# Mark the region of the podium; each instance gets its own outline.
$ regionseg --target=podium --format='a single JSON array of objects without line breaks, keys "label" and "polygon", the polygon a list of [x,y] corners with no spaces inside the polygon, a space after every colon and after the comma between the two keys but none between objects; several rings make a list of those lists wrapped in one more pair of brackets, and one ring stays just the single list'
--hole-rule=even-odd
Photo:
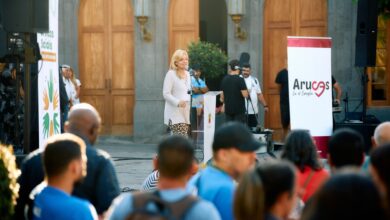
[{"label": "podium", "polygon": [[212,157],[212,146],[215,130],[216,105],[218,96],[222,93],[219,91],[210,91],[203,95],[204,100],[203,117],[203,126],[204,124],[203,133],[203,163],[207,163]]}]

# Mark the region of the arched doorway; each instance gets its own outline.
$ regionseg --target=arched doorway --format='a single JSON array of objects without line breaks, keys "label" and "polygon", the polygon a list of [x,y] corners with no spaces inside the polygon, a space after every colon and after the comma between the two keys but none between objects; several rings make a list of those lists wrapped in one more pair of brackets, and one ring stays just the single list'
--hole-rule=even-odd
[{"label": "arched doorway", "polygon": [[287,36],[327,36],[327,20],[328,16],[327,9],[327,0],[266,0],[264,4],[264,26],[263,59],[263,67],[264,79],[265,95],[270,110],[266,116],[266,127],[276,130],[274,139],[281,139],[281,128],[279,104],[279,93],[277,85],[274,81],[278,72],[287,66]]},{"label": "arched doorway", "polygon": [[96,107],[102,118],[103,125],[102,132],[108,134],[120,134],[131,135],[133,128],[134,88],[134,36],[133,32],[134,28],[133,11],[129,0],[81,0],[79,11],[79,61],[80,79],[82,84],[81,101],[89,103]]},{"label": "arched doorway", "polygon": [[169,55],[169,60],[171,56],[176,49],[187,49],[189,43],[195,41],[199,40],[199,0],[171,0],[169,7]]}]

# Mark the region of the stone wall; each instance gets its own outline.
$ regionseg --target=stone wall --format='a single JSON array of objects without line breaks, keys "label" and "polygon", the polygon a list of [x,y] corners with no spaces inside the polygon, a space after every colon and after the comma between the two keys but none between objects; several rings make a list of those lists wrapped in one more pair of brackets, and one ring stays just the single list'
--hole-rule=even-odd
[{"label": "stone wall", "polygon": [[[152,34],[153,40],[147,43],[141,39],[139,23],[135,22],[135,80],[136,96],[134,119],[134,136],[138,141],[153,140],[164,133],[163,119],[164,101],[162,95],[162,86],[164,77],[168,67],[168,24],[169,0],[153,0],[151,4],[152,14],[147,24],[147,28]],[[361,104],[359,100],[362,96],[362,87],[361,82],[362,68],[354,68],[357,5],[351,1],[328,0],[328,35],[333,39],[332,56],[332,73],[343,88],[343,99],[348,92],[349,99],[355,100],[349,103],[349,110],[361,110]],[[262,83],[263,75],[263,64],[262,60],[263,44],[263,30],[264,0],[246,0],[246,13],[241,23],[242,28],[247,32],[247,39],[243,41],[234,37],[234,25],[228,14],[228,38],[228,59],[239,58],[241,52],[248,52],[251,56],[251,62],[253,73]],[[59,62],[71,65],[78,72],[78,11],[80,0],[60,1],[59,40]],[[376,115],[383,120],[390,120],[389,108],[369,108],[368,112]],[[336,121],[344,119],[344,113],[336,115]]]}]

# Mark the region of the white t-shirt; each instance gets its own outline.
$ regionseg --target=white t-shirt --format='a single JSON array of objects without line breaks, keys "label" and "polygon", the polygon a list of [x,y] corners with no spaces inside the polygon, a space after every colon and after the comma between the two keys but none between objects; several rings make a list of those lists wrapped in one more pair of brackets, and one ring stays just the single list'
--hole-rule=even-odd
[{"label": "white t-shirt", "polygon": [[245,78],[244,79],[250,96],[251,102],[248,103],[247,99],[245,99],[245,105],[248,111],[248,114],[257,114],[258,112],[258,99],[257,95],[261,93],[261,90],[259,81],[254,77],[250,75],[249,77]]},{"label": "white t-shirt", "polygon": [[74,90],[75,90],[74,86],[71,80],[67,79],[68,78],[63,77],[63,83],[64,81],[66,91],[69,101],[72,99],[73,99]]},{"label": "white t-shirt", "polygon": [[[79,97],[75,97],[77,96],[77,89],[72,82],[72,85],[74,88],[73,92],[72,90],[73,94],[72,95],[73,105],[75,104],[79,104],[80,102]],[[76,81],[76,83],[77,87],[81,86],[81,81],[80,83],[79,79],[75,79]]]}]

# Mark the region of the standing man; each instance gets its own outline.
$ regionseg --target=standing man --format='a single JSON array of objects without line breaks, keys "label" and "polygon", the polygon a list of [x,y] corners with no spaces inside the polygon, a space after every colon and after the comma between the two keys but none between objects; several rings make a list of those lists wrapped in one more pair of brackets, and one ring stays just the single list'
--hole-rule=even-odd
[{"label": "standing man", "polygon": [[65,79],[64,79],[67,74],[67,72],[70,67],[69,65],[63,64],[60,69],[59,80],[59,91],[60,101],[61,121],[61,132],[64,132],[64,124],[67,119],[67,117],[69,109],[69,98],[70,98],[67,93],[66,88]]},{"label": "standing man", "polygon": [[226,122],[231,121],[238,121],[246,124],[245,111],[245,101],[244,99],[248,97],[248,91],[244,79],[239,76],[239,69],[240,69],[238,60],[235,59],[229,62],[230,69],[229,74],[225,76],[221,83],[221,89],[222,91],[220,101],[226,105],[224,105],[225,111],[225,118]]},{"label": "standing man", "polygon": [[245,125],[237,122],[230,122],[223,125],[215,132],[213,146],[213,158],[212,165],[207,167],[191,179],[188,185],[190,190],[197,188],[198,196],[213,203],[224,220],[233,220],[233,199],[236,187],[236,182],[238,182],[243,174],[255,165],[256,157],[255,151],[260,147],[261,143],[254,139],[253,135]]},{"label": "standing man", "polygon": [[[335,92],[334,102],[338,107],[340,104],[340,102],[342,93],[342,89],[340,85],[333,76],[332,74],[332,85]],[[332,95],[333,97],[333,94]]]},{"label": "standing man", "polygon": [[71,196],[75,183],[80,181],[86,176],[86,146],[82,139],[72,134],[67,133],[54,136],[48,139],[43,155],[43,165],[45,172],[45,181],[38,185],[34,190],[35,197],[33,213],[34,219],[41,220],[46,220],[55,219],[60,220],[77,219],[90,220],[97,219],[97,215],[95,209],[88,201]]},{"label": "standing man", "polygon": [[245,100],[245,104],[248,116],[247,121],[248,127],[253,128],[251,127],[256,127],[258,124],[257,116],[258,114],[258,101],[260,101],[263,106],[265,111],[267,112],[268,111],[268,107],[261,91],[260,84],[257,78],[251,75],[251,67],[249,63],[244,63],[242,69],[242,74],[244,78],[249,94],[249,98]]},{"label": "standing man", "polygon": [[281,121],[283,129],[282,139],[284,140],[286,137],[290,126],[290,122],[289,101],[289,96],[288,75],[288,70],[286,69],[282,69],[277,75],[275,82],[276,83],[278,84],[278,88],[280,96],[280,105]]}]

